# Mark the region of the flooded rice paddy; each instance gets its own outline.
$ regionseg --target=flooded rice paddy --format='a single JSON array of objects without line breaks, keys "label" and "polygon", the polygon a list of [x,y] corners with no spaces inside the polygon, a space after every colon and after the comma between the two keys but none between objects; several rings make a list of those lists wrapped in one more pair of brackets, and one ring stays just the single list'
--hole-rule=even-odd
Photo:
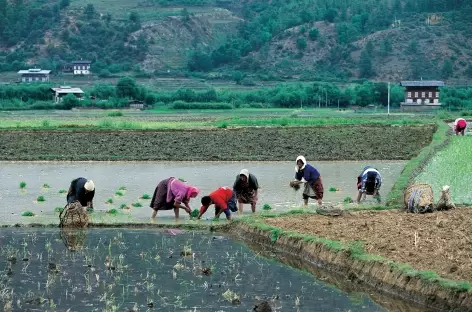
[{"label": "flooded rice paddy", "polygon": [[[268,204],[276,211],[282,211],[302,206],[302,190],[296,192],[287,185],[294,176],[294,162],[159,162],[155,163],[113,162],[2,162],[0,172],[0,204],[3,208],[0,212],[0,223],[9,224],[30,222],[57,221],[57,213],[53,212],[56,207],[64,207],[66,200],[66,194],[60,192],[68,189],[72,179],[82,176],[94,180],[96,187],[96,193],[94,201],[95,212],[91,215],[97,215],[114,208],[119,212],[118,220],[132,222],[148,222],[152,211],[149,207],[150,199],[141,199],[143,193],[152,196],[155,187],[160,180],[172,176],[184,179],[201,189],[199,196],[190,202],[192,209],[200,208],[200,198],[221,186],[232,186],[241,169],[246,168],[258,178],[260,186],[258,208],[260,212],[264,204]],[[370,162],[319,162],[313,163],[321,173],[325,190],[324,201],[330,203],[342,202],[346,197],[356,198],[356,177],[365,165],[375,165],[382,174],[383,181],[381,193],[384,199],[403,168],[405,161],[372,161]],[[158,220],[172,220],[173,211],[158,212]],[[35,217],[24,217],[20,215],[26,210],[34,213]],[[250,213],[250,207],[246,205],[243,213]],[[25,188],[20,190],[20,184],[23,180],[26,184]],[[204,217],[212,218],[212,214],[210,210]],[[125,204],[132,209],[119,209]],[[331,192],[328,188],[338,188],[337,192]],[[39,196],[44,198],[44,202],[37,202]],[[127,190],[119,191],[122,186]],[[369,196],[368,201],[375,203]],[[112,203],[105,203],[111,199]]]},{"label": "flooded rice paddy", "polygon": [[6,311],[187,311],[252,311],[254,305],[267,300],[275,311],[386,311],[363,293],[345,293],[305,273],[259,256],[242,244],[221,236],[214,236],[197,232],[172,233],[157,230],[99,229],[81,230],[84,232],[62,232],[58,229],[9,229],[0,230],[0,261],[2,268],[0,284],[0,302]]}]

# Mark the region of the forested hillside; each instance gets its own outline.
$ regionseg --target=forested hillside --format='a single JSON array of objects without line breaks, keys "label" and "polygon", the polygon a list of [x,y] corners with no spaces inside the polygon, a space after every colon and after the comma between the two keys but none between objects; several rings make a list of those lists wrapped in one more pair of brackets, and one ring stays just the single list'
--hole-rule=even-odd
[{"label": "forested hillside", "polygon": [[0,0],[0,71],[14,71],[27,67],[37,66],[59,72],[65,63],[78,59],[91,59],[94,72],[104,77],[122,72],[134,72],[141,75],[180,75],[188,73],[202,77],[230,77],[239,83],[251,85],[251,78],[271,80],[285,78],[350,80],[360,78],[377,80],[424,79],[472,79],[472,20],[472,2],[464,0],[255,0],[250,1],[224,0],[150,0],[132,3],[121,0],[94,1],[64,0]]}]

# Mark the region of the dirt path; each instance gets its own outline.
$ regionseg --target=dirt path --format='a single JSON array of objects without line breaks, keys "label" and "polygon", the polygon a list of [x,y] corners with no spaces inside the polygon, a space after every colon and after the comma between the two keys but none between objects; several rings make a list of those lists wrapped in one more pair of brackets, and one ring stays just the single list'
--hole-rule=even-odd
[{"label": "dirt path", "polygon": [[[357,240],[364,241],[366,252],[373,254],[380,255],[398,262],[409,264],[416,269],[436,272],[440,275],[451,279],[472,281],[472,209],[463,208],[451,211],[420,215],[394,211],[367,212],[349,213],[342,217],[333,218],[317,215],[301,215],[270,219],[265,220],[268,224],[284,229],[345,242]],[[415,232],[418,236],[415,244]]]},{"label": "dirt path", "polygon": [[297,155],[302,154],[309,160],[369,160],[378,159],[401,160],[410,159],[431,141],[434,127],[430,125],[424,126],[339,126],[292,128],[250,128],[207,130],[135,131],[33,131],[11,130],[0,131],[0,160],[147,160],[208,161],[222,160],[227,161],[239,160],[244,161],[275,161],[295,159]]}]

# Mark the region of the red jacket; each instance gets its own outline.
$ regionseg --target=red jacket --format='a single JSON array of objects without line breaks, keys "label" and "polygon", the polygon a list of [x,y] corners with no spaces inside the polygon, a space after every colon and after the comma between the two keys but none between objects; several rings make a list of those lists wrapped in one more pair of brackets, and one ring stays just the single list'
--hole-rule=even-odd
[{"label": "red jacket", "polygon": [[220,209],[225,210],[227,209],[227,202],[232,198],[233,194],[233,192],[231,188],[227,187],[221,187],[209,194],[210,197],[212,201],[215,206],[216,207]]}]

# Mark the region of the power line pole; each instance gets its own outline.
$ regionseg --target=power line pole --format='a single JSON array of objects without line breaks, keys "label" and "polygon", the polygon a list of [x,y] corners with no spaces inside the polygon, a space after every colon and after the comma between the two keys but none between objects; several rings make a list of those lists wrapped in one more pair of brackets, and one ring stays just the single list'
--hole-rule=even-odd
[{"label": "power line pole", "polygon": [[387,105],[388,109],[388,116],[390,113],[390,82],[388,82],[388,107]]}]

